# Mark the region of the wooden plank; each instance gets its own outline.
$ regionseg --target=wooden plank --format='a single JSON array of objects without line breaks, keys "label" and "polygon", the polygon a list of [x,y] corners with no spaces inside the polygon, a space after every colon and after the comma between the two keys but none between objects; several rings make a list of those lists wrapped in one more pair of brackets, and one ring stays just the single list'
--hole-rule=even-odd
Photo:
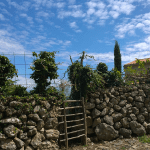
[{"label": "wooden plank", "polygon": [[[80,135],[75,137],[69,138],[67,139],[69,140],[73,139],[78,138],[86,135],[84,134]],[[67,140],[65,138],[64,140],[60,140],[60,142],[65,141]]]},{"label": "wooden plank", "polygon": [[[76,106],[74,107],[66,107],[65,109],[71,109],[78,108],[82,108],[82,106]],[[64,108],[59,108],[59,110],[63,110]]]},{"label": "wooden plank", "polygon": [[62,102],[65,102],[63,103],[68,102],[79,102],[83,100],[66,100]]},{"label": "wooden plank", "polygon": [[[82,100],[70,100],[63,101],[63,108],[59,108],[59,110],[64,110],[64,115],[60,115],[57,117],[64,117],[64,121],[58,123],[60,124],[64,123],[64,125],[65,133],[60,134],[60,136],[63,135],[65,135],[65,139],[61,140],[59,138],[59,143],[63,141],[65,141],[66,147],[67,150],[68,148],[68,140],[74,139],[77,138],[82,137],[82,140],[84,140],[84,144],[87,145],[87,131],[86,124],[87,126],[86,119],[86,114],[84,101],[84,97],[82,97]],[[75,108],[82,108],[83,112],[84,113],[69,114],[67,116],[65,110],[68,109],[73,109]],[[82,104],[82,106],[69,107],[65,107],[65,102],[78,102],[80,101]],[[77,115],[82,115],[83,117],[82,119],[67,121],[66,118],[68,116],[75,116]],[[85,134],[80,135],[75,137],[69,138],[68,139],[68,134],[70,134],[79,132],[81,131],[85,131]],[[72,132],[68,132],[67,134],[67,129],[70,128],[76,127],[78,126],[84,126],[84,129],[77,130]],[[84,123],[82,124],[80,124],[72,126],[67,127],[67,123],[69,122],[73,122],[82,121],[80,120],[84,120]]]},{"label": "wooden plank", "polygon": [[[74,122],[84,120],[84,118],[82,119],[75,120],[67,121],[66,122]],[[64,122],[63,120],[63,122],[59,122],[59,124],[65,123]]]},{"label": "wooden plank", "polygon": [[[66,117],[69,116],[81,115],[82,114],[83,116],[83,113],[74,113],[76,114],[72,114],[66,115]],[[57,117],[63,117],[64,115],[60,115]]]},{"label": "wooden plank", "polygon": [[84,120],[84,118],[82,119],[75,120],[67,121],[65,122],[74,122]]},{"label": "wooden plank", "polygon": [[87,145],[87,129],[86,116],[85,106],[84,101],[84,97],[82,97],[83,113],[84,121],[85,134],[84,141],[84,145]]},{"label": "wooden plank", "polygon": [[71,132],[69,132],[66,134],[70,134],[82,131],[86,130],[84,129],[80,129],[82,130],[78,130]]},{"label": "wooden plank", "polygon": [[[82,130],[78,130],[71,132],[66,133],[68,134],[74,133],[86,130],[84,129],[80,129]],[[59,135],[65,135],[65,133],[61,134]]]},{"label": "wooden plank", "polygon": [[64,128],[65,132],[65,137],[66,141],[65,142],[67,150],[68,148],[68,140],[67,129],[66,116],[65,107],[65,103],[63,103],[64,111],[64,126],[65,130]]},{"label": "wooden plank", "polygon": [[77,125],[66,127],[69,128],[80,126],[85,125],[83,124],[78,124],[80,125]]}]

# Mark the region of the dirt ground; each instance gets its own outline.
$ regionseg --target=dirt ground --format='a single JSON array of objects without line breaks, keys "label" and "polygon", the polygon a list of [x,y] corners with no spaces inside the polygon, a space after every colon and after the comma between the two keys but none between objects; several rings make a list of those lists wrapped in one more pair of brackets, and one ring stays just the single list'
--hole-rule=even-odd
[{"label": "dirt ground", "polygon": [[[147,139],[148,143],[142,142],[138,139],[140,138],[136,136],[132,136],[134,137],[121,139],[117,138],[116,140],[110,141],[102,141],[94,142],[90,141],[92,142],[87,142],[87,146],[84,146],[84,144],[82,144],[80,139],[73,140],[68,141],[68,148],[67,150],[150,150],[150,140],[148,140]],[[64,143],[63,144],[60,149],[61,150],[66,150],[65,146]],[[149,134],[147,135],[146,135],[148,139],[150,139],[150,134]]]}]

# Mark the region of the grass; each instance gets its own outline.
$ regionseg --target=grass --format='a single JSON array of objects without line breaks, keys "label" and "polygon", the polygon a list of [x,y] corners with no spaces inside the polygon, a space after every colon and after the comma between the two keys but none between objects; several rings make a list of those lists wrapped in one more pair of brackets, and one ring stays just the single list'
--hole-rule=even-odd
[{"label": "grass", "polygon": [[145,143],[150,143],[150,138],[148,138],[144,133],[144,136],[140,137],[138,137],[140,142]]},{"label": "grass", "polygon": [[[146,143],[150,143],[150,138],[148,138],[144,133],[144,136],[138,137],[139,141],[139,142]],[[127,147],[122,147],[121,149],[125,150],[126,148]]]}]

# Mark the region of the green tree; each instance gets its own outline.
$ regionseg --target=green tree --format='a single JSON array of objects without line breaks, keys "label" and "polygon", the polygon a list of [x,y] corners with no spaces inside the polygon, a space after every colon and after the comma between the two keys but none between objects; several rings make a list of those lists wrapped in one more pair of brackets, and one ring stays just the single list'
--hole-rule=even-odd
[{"label": "green tree", "polygon": [[96,70],[98,73],[99,74],[103,77],[106,83],[105,86],[107,83],[107,81],[109,77],[108,74],[108,68],[106,64],[101,62],[97,65]]},{"label": "green tree", "polygon": [[[19,80],[11,81],[13,80],[10,80],[16,75],[18,78],[17,72],[18,72],[15,67],[11,62],[10,64],[10,60],[7,57],[3,56],[0,55],[0,87],[1,91],[5,96],[7,92],[7,96],[8,95],[13,92],[15,88],[14,83]],[[10,78],[11,78],[11,79],[7,79]]]},{"label": "green tree", "polygon": [[[93,89],[97,86],[102,86],[104,89],[104,85],[105,81],[104,81],[102,76],[98,74],[96,70],[94,72],[89,66],[89,65],[83,67],[83,59],[88,57],[93,58],[95,57],[93,56],[85,55],[85,51],[84,50],[81,54],[83,55],[78,59],[81,59],[81,61],[76,60],[73,64],[72,60],[70,55],[70,59],[72,63],[72,65],[70,65],[65,73],[68,72],[68,77],[70,82],[76,86],[73,86],[71,90],[71,94],[70,99],[81,99],[81,97],[85,97],[86,99],[86,94],[90,91],[95,90]],[[93,82],[93,86],[91,88],[90,85],[91,80]]]},{"label": "green tree", "polygon": [[114,54],[114,65],[116,69],[117,67],[117,69],[121,74],[121,58],[120,49],[117,41],[115,41]]},{"label": "green tree", "polygon": [[[35,67],[31,67],[30,65],[30,69],[34,70],[34,72],[32,73],[30,78],[34,79],[35,83],[37,83],[37,85],[34,89],[30,91],[31,95],[33,93],[44,95],[48,93],[49,95],[52,90],[53,89],[57,90],[55,88],[51,87],[48,88],[48,87],[51,83],[52,78],[53,79],[58,79],[56,78],[60,75],[57,74],[58,67],[56,65],[60,64],[61,63],[56,64],[54,59],[55,57],[55,53],[57,52],[51,52],[41,51],[40,54],[37,55],[35,52],[32,52],[34,57],[35,56],[37,57],[39,56],[40,58],[35,60],[34,58],[34,63],[33,61]],[[50,78],[50,82],[47,82],[47,79]],[[65,99],[67,98],[62,98]],[[64,94],[63,95],[64,97]]]}]

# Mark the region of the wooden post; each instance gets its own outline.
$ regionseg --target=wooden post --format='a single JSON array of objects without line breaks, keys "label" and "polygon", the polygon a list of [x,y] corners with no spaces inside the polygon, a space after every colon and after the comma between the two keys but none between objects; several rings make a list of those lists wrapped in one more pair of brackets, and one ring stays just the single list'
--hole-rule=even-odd
[{"label": "wooden post", "polygon": [[65,101],[63,101],[64,113],[64,126],[65,136],[66,142],[65,140],[66,148],[67,150],[68,148],[68,140],[67,129],[66,116],[65,105]]},{"label": "wooden post", "polygon": [[86,116],[85,106],[84,101],[84,97],[82,97],[83,113],[84,123],[85,132],[84,141],[84,145],[87,145],[87,129]]}]

